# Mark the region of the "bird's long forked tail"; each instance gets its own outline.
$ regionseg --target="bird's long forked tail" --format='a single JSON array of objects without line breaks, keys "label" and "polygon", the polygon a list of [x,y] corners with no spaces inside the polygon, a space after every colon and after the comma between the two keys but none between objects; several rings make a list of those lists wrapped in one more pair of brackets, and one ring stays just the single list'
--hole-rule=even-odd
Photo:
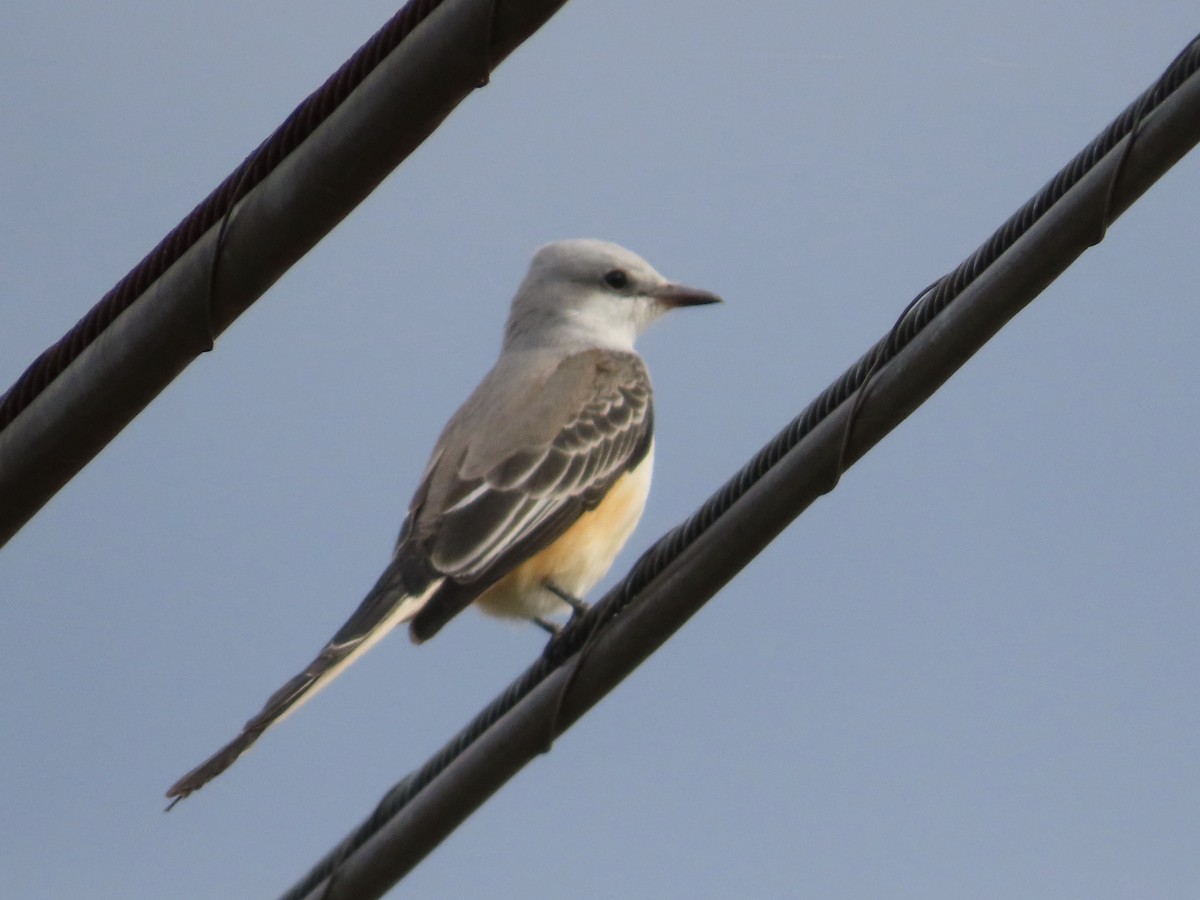
[{"label": "bird's long forked tail", "polygon": [[260,712],[247,721],[238,735],[206,760],[178,780],[165,794],[172,799],[167,810],[226,770],[272,725],[278,722],[300,706],[397,625],[406,622],[415,615],[440,583],[429,583],[418,595],[410,594],[405,586],[398,561],[393,560],[353,614],[304,671],[293,677],[269,698]]}]

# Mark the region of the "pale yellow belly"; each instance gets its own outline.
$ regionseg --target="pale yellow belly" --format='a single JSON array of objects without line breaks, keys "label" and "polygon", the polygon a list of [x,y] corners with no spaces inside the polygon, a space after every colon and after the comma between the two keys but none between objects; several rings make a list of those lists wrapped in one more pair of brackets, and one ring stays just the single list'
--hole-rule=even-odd
[{"label": "pale yellow belly", "polygon": [[555,614],[568,607],[544,586],[548,581],[579,600],[607,573],[615,558],[632,533],[643,511],[649,490],[653,465],[653,444],[647,454],[635,469],[625,474],[615,483],[596,508],[585,513],[553,543],[520,565],[493,585],[476,600],[482,610],[492,615],[528,619]]}]

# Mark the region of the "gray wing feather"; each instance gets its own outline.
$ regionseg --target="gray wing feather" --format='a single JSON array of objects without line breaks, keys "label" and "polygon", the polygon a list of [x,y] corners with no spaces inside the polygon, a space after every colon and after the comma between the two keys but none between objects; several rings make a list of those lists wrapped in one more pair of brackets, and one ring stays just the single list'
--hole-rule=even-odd
[{"label": "gray wing feather", "polygon": [[[414,551],[425,553],[433,569],[448,578],[444,586],[433,594],[412,623],[414,637],[423,640],[502,575],[552,542],[584,511],[598,504],[613,482],[639,462],[649,447],[652,430],[651,389],[644,365],[635,354],[591,350],[562,359],[536,389],[526,384],[524,398],[537,397],[529,407],[494,408],[490,428],[483,429],[487,447],[454,446],[456,435],[450,432],[443,441],[442,466],[431,472],[426,505],[415,511],[406,532]],[[451,460],[460,460],[457,472],[442,469]],[[481,435],[476,428],[463,441]]]},{"label": "gray wing feather", "polygon": [[[639,358],[631,354],[592,352],[568,358],[553,374],[543,390],[559,390],[574,407],[557,411],[553,438],[539,446],[493,447],[496,457],[481,475],[482,491],[478,482],[471,482],[472,501],[459,503],[439,517],[434,509],[425,513],[436,518],[435,537],[430,546],[430,560],[436,570],[460,581],[472,581],[493,567],[496,561],[573,498],[585,498],[585,506],[593,506],[628,465],[628,458],[649,422],[648,378]],[[575,381],[565,386],[554,385],[555,377]],[[545,430],[535,426],[524,430],[534,436]],[[547,416],[544,406],[532,414]]]}]

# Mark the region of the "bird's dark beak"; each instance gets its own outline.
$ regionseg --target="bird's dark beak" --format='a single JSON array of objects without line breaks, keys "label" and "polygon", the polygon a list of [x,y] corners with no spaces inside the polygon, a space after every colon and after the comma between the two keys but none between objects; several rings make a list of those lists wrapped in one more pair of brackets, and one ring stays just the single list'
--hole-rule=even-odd
[{"label": "bird's dark beak", "polygon": [[721,297],[711,292],[678,284],[668,283],[649,291],[650,295],[666,308],[672,308],[705,305],[723,302]]}]

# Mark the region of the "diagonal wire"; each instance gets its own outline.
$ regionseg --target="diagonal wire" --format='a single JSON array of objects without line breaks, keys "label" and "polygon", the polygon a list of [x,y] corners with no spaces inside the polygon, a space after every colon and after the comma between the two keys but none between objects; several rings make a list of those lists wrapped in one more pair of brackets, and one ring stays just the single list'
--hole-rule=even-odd
[{"label": "diagonal wire", "polygon": [[0,431],[7,427],[23,410],[129,306],[215,224],[222,221],[253,188],[312,133],[381,62],[444,0],[410,0],[318,89],[306,98],[267,139],[263,142],[130,271],[59,341],[39,355],[0,399]]}]

